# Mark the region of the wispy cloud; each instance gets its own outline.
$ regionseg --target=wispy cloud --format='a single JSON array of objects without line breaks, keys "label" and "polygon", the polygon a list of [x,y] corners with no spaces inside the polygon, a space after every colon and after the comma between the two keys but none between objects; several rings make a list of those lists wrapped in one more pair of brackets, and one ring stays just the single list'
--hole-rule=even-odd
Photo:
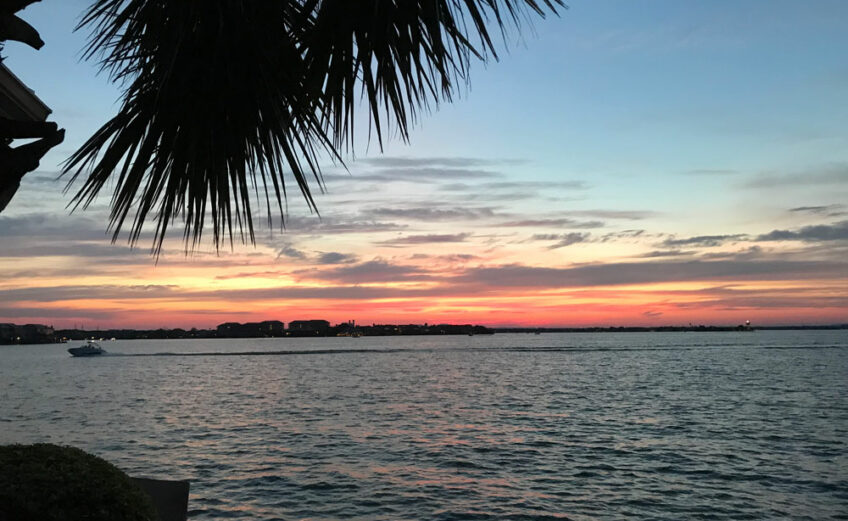
[{"label": "wispy cloud", "polygon": [[803,172],[779,173],[772,173],[762,174],[755,177],[744,183],[744,187],[761,189],[766,188],[775,188],[798,185],[834,185],[832,184],[845,185],[848,181],[848,163],[833,163]]},{"label": "wispy cloud", "polygon": [[283,276],[285,272],[278,270],[267,270],[265,271],[243,272],[223,274],[215,277],[216,280],[229,280],[249,278],[278,278]]},{"label": "wispy cloud", "polygon": [[286,245],[278,251],[278,257],[285,257],[293,259],[304,259],[307,257],[306,253],[302,251],[297,249],[290,245]]},{"label": "wispy cloud", "polygon": [[127,310],[119,309],[68,309],[45,306],[39,307],[25,306],[23,307],[0,307],[0,316],[12,318],[21,318],[38,317],[42,320],[65,319],[75,319],[92,320],[111,321],[123,319]]},{"label": "wispy cloud", "polygon": [[588,229],[600,228],[604,226],[604,223],[600,221],[580,221],[569,218],[552,218],[550,219],[527,219],[504,222],[498,224],[499,227],[521,227],[544,228],[565,228]]},{"label": "wispy cloud", "polygon": [[84,296],[88,299],[141,299],[171,297],[175,295],[178,287],[174,285],[69,285],[20,288],[0,290],[0,300],[5,302],[20,301],[54,302],[72,300],[76,300]]},{"label": "wispy cloud", "polygon": [[589,183],[583,180],[563,180],[561,181],[551,181],[547,182],[541,181],[507,181],[483,183],[474,187],[475,189],[490,190],[520,190],[529,188],[550,190],[555,189],[584,190],[590,187]]},{"label": "wispy cloud", "polygon": [[557,241],[553,244],[548,246],[547,248],[553,250],[589,241],[591,235],[589,233],[585,233],[571,232],[573,233],[557,234],[535,234],[531,236],[531,240],[538,241]]},{"label": "wispy cloud", "polygon": [[335,182],[360,182],[364,181],[397,182],[401,181],[408,182],[429,184],[440,181],[464,180],[473,179],[488,179],[504,177],[502,173],[490,170],[481,169],[439,167],[425,167],[409,167],[389,169],[369,172],[355,172],[348,175],[342,174],[325,174],[324,179],[327,184]]},{"label": "wispy cloud", "polygon": [[[357,215],[339,215],[319,217],[315,216],[287,216],[285,231],[282,237],[289,235],[319,235],[326,236],[330,235],[363,234],[403,230],[408,226],[391,222],[386,222],[370,219],[363,219]],[[261,222],[257,222],[257,237],[263,242],[269,242],[261,238],[263,234],[271,232]],[[269,241],[273,243],[273,238]]]},{"label": "wispy cloud", "polygon": [[845,263],[810,261],[670,261],[658,262],[613,263],[563,268],[534,267],[516,264],[470,269],[458,278],[462,282],[482,284],[486,286],[543,287],[551,288],[600,286],[688,281],[723,280],[794,280],[806,278],[831,277],[843,274],[846,267]]},{"label": "wispy cloud", "polygon": [[641,220],[659,216],[659,212],[647,210],[619,210],[597,209],[591,210],[582,210],[563,212],[568,215],[574,216],[609,219],[634,220]]},{"label": "wispy cloud", "polygon": [[789,212],[796,213],[804,213],[831,217],[840,216],[848,214],[846,211],[846,206],[841,204],[829,204],[831,205],[809,206],[802,206],[789,209]]},{"label": "wispy cloud", "polygon": [[644,229],[627,229],[629,230],[624,230],[605,234],[598,239],[598,242],[613,242],[621,240],[640,240],[650,236]]},{"label": "wispy cloud", "polygon": [[719,246],[728,242],[735,241],[745,240],[748,236],[744,234],[734,234],[730,235],[707,235],[684,238],[679,239],[675,238],[670,238],[663,241],[662,245],[666,247],[693,246],[704,247],[712,247]]},{"label": "wispy cloud", "polygon": [[427,259],[432,260],[439,260],[451,263],[464,263],[479,259],[479,256],[471,254],[458,254],[436,255],[420,253],[417,253],[410,256],[410,259],[415,260]]},{"label": "wispy cloud", "polygon": [[500,192],[504,191],[513,192],[519,191],[554,190],[585,190],[591,187],[585,180],[563,180],[561,181],[511,181],[481,182],[472,184],[466,183],[446,183],[438,187],[439,191],[458,192],[466,192],[478,194],[490,192]]},{"label": "wispy cloud", "polygon": [[642,258],[660,258],[669,257],[688,256],[694,253],[690,251],[680,250],[655,250],[653,251],[644,253],[637,256],[637,257]]},{"label": "wispy cloud", "polygon": [[347,264],[355,262],[359,259],[356,255],[337,252],[324,252],[319,254],[316,260],[318,264],[332,265],[333,264]]},{"label": "wispy cloud", "polygon": [[38,242],[21,240],[17,241],[7,240],[0,247],[0,257],[75,257],[86,258],[88,263],[98,263],[105,262],[111,259],[127,262],[130,258],[135,258],[141,262],[146,262],[150,257],[149,252],[143,249],[130,247],[118,244],[112,244],[104,240],[97,242],[86,240],[81,241],[68,238],[62,243],[57,244],[54,240],[43,241],[39,236]]},{"label": "wispy cloud", "polygon": [[756,238],[757,241],[778,241],[793,240],[813,242],[820,241],[843,241],[848,240],[848,220],[828,225],[820,225],[806,226],[794,231],[786,230],[774,230],[766,234],[761,235]]},{"label": "wispy cloud", "polygon": [[547,248],[551,249],[557,249],[588,241],[591,235],[588,233],[577,233],[575,232],[573,233],[562,234],[559,241],[552,245]]},{"label": "wispy cloud", "polygon": [[321,265],[329,265],[353,263],[358,259],[356,255],[337,252],[318,252],[314,255],[288,245],[279,250],[277,258],[284,257],[299,261]]},{"label": "wispy cloud", "polygon": [[733,251],[729,252],[721,251],[707,252],[702,254],[699,258],[706,260],[723,260],[744,261],[756,259],[761,259],[766,256],[766,252],[758,245],[753,245],[739,251]]},{"label": "wispy cloud", "polygon": [[415,207],[413,208],[380,208],[367,211],[366,213],[377,218],[387,218],[425,221],[429,222],[438,221],[469,221],[490,218],[496,215],[494,209],[489,207],[473,208],[445,208],[423,207]]},{"label": "wispy cloud", "polygon": [[460,168],[467,167],[501,165],[514,165],[527,163],[527,161],[519,159],[491,159],[460,157],[421,157],[423,158],[380,156],[382,157],[365,158],[357,160],[355,164],[363,164],[385,168],[436,166],[456,167]]},{"label": "wispy cloud", "polygon": [[109,237],[106,232],[105,221],[101,222],[91,217],[77,214],[69,216],[58,213],[29,213],[14,216],[0,215],[0,239],[6,239],[15,237],[48,241],[56,239],[69,240],[101,240]]},{"label": "wispy cloud", "polygon": [[300,271],[295,274],[306,278],[352,284],[383,282],[414,281],[428,280],[432,277],[420,267],[393,264],[383,259],[374,259],[374,260],[350,266],[345,266],[331,269]]},{"label": "wispy cloud", "polygon": [[409,235],[375,243],[375,244],[399,246],[402,245],[415,245],[437,243],[455,243],[464,242],[470,237],[470,233],[461,233],[457,234],[436,234],[414,235]]}]

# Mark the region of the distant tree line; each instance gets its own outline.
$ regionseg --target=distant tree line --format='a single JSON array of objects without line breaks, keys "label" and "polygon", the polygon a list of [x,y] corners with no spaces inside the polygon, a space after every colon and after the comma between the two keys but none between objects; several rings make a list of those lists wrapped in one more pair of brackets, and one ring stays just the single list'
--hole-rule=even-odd
[{"label": "distant tree line", "polygon": [[221,324],[213,329],[202,329],[162,328],[145,330],[141,329],[61,329],[55,330],[49,326],[34,324],[23,325],[7,324],[0,324],[0,344],[38,344],[95,338],[123,340],[130,339],[179,339],[202,338],[257,338],[302,337],[365,336],[425,335],[460,335],[493,334],[493,330],[483,326],[467,324],[462,325],[446,324],[431,325],[409,324],[402,325],[388,324],[357,325],[353,322],[346,322],[331,326],[327,320],[298,320],[290,322],[286,330],[284,322],[273,320],[260,322],[243,323],[229,322]]},{"label": "distant tree line", "polygon": [[752,327],[748,325],[728,326],[668,326],[646,327],[631,326],[611,327],[574,327],[536,328],[518,327],[490,328],[478,325],[434,324],[380,324],[362,325],[346,322],[332,326],[326,320],[301,320],[290,322],[288,330],[281,321],[267,321],[241,324],[232,322],[222,324],[213,329],[181,328],[167,329],[163,328],[146,330],[134,329],[63,329],[55,330],[49,326],[37,324],[18,325],[5,323],[0,325],[0,344],[40,344],[83,340],[91,338],[116,339],[180,339],[203,338],[240,338],[388,336],[427,335],[488,335],[498,333],[630,333],[653,332],[722,332],[768,330],[848,330],[848,324],[766,326]]}]

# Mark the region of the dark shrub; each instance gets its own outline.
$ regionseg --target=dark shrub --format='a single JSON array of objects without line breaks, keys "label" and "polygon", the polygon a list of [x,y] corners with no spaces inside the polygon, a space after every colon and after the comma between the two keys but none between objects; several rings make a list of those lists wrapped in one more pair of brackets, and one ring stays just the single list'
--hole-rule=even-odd
[{"label": "dark shrub", "polygon": [[155,521],[157,516],[150,500],[121,470],[104,460],[73,447],[62,447],[50,444],[0,446],[0,521],[59,521],[74,520],[97,521]]}]

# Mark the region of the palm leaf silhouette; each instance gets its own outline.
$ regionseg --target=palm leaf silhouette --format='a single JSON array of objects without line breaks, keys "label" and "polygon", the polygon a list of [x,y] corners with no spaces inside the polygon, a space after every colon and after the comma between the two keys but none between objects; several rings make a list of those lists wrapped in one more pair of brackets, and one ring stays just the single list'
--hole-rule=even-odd
[{"label": "palm leaf silhouette", "polygon": [[251,199],[263,201],[270,225],[275,207],[283,218],[287,187],[293,179],[310,208],[316,210],[309,179],[322,189],[319,158],[328,157],[341,162],[341,154],[352,146],[357,108],[364,107],[380,147],[392,128],[404,140],[420,112],[442,101],[450,101],[467,78],[471,61],[498,57],[490,27],[500,31],[525,26],[531,15],[543,16],[564,6],[557,0],[95,0],[78,24],[92,32],[85,57],[98,59],[113,80],[124,83],[122,105],[117,113],[69,158],[63,171],[70,176],[69,186],[80,178],[85,178],[71,204],[87,208],[111,179],[114,184],[109,225],[115,241],[127,226],[131,244],[137,241],[148,218],[156,220],[153,252],[160,253],[168,227],[181,218],[186,248],[194,248],[201,239],[205,221],[210,218],[215,247],[235,239],[254,241]]}]

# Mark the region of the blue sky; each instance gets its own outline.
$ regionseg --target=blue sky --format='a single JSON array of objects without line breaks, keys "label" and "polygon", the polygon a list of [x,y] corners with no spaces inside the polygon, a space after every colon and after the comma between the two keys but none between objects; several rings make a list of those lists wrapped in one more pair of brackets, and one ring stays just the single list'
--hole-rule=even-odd
[{"label": "blue sky", "polygon": [[[472,87],[464,99],[422,120],[413,137],[414,150],[398,144],[386,150],[388,154],[499,156],[509,149],[517,156],[532,156],[542,174],[557,178],[562,168],[582,174],[596,172],[673,173],[697,169],[755,169],[800,168],[844,149],[848,77],[848,4],[842,1],[790,2],[777,1],[705,2],[653,1],[576,1],[560,17],[541,22],[501,56],[501,62],[474,70]],[[22,15],[40,30],[48,45],[38,52],[11,42],[6,51],[9,66],[54,107],[55,117],[69,128],[69,145],[75,145],[110,115],[119,92],[91,62],[80,62],[86,34],[72,31],[87,2],[83,0],[46,0],[28,8]]]},{"label": "blue sky", "polygon": [[[397,142],[389,144],[387,155],[499,157],[533,158],[521,174],[545,181],[567,176],[611,177],[649,198],[656,180],[698,170],[730,170],[753,174],[774,171],[801,171],[823,162],[845,160],[848,113],[848,4],[841,1],[800,3],[775,1],[709,2],[650,1],[640,2],[576,1],[560,16],[535,24],[535,33],[509,39],[514,43],[498,63],[475,67],[469,92],[463,99],[421,120],[412,137],[412,148]],[[39,29],[48,44],[39,53],[14,42],[7,46],[8,65],[54,107],[54,118],[69,129],[67,143],[48,158],[44,167],[57,164],[115,111],[119,90],[98,73],[94,62],[80,62],[86,32],[72,32],[86,0],[46,0],[25,10],[23,16]],[[364,139],[357,153],[365,155]]]},{"label": "blue sky", "polygon": [[[649,253],[670,238],[745,235],[737,241],[700,241],[701,249],[674,253],[706,260],[759,248],[771,259],[838,260],[847,251],[845,241],[764,243],[755,239],[777,230],[799,230],[812,226],[830,226],[843,233],[848,184],[848,1],[600,1],[574,0],[562,15],[539,22],[519,40],[510,34],[511,45],[498,62],[474,66],[466,95],[420,119],[407,145],[396,140],[387,143],[382,164],[376,146],[360,138],[349,179],[331,166],[327,171],[329,193],[316,200],[327,223],[376,223],[380,215],[435,218],[421,207],[446,209],[437,222],[392,222],[371,232],[451,237],[473,250],[481,265],[517,263],[559,268],[585,263],[606,263]],[[86,34],[71,32],[86,0],[46,0],[25,10],[21,16],[38,28],[47,45],[38,53],[15,42],[6,45],[6,64],[54,109],[53,119],[69,130],[66,142],[44,158],[40,174],[26,179],[19,195],[4,215],[8,218],[50,219],[67,215],[61,183],[46,184],[59,163],[115,112],[120,91],[90,62],[80,62]],[[408,268],[423,251],[390,258],[386,246],[396,239],[381,236],[316,234],[314,223],[297,197],[290,198],[290,230],[245,250],[245,255],[268,253],[269,263],[300,262],[321,256],[286,257],[281,250],[351,254],[368,268],[400,263]],[[429,184],[397,178],[382,182],[377,178],[391,173],[392,159],[413,159],[440,175]],[[569,232],[575,244],[560,248],[542,238],[567,233],[549,226],[555,219],[585,219]],[[504,231],[493,219],[500,216],[513,222],[548,220],[523,235]],[[102,206],[64,218],[105,228]],[[443,158],[461,159],[460,171],[450,170]],[[172,275],[160,267],[152,282],[162,282]],[[639,238],[626,235],[629,230],[643,230]],[[846,315],[839,304],[831,316]],[[20,248],[33,246],[21,238]]]}]

